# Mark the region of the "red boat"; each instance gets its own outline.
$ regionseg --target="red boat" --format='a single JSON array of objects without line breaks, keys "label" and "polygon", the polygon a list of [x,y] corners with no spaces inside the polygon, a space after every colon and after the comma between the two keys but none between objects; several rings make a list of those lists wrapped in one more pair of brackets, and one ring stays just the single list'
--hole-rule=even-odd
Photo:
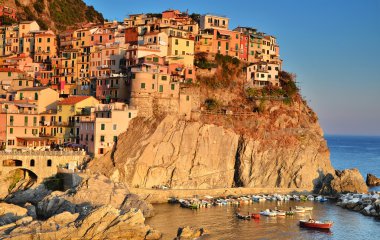
[{"label": "red boat", "polygon": [[331,221],[326,221],[322,222],[320,221],[316,221],[312,219],[308,220],[300,220],[299,223],[300,227],[312,228],[321,229],[329,229],[333,226],[333,222]]},{"label": "red boat", "polygon": [[260,219],[260,214],[258,213],[253,213],[252,215],[251,213],[251,218],[254,219]]}]

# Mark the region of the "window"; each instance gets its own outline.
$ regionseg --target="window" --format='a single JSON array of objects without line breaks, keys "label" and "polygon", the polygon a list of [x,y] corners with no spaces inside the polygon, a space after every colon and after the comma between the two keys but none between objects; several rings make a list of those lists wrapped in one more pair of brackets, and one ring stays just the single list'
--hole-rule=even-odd
[{"label": "window", "polygon": [[113,139],[114,142],[117,142],[118,137],[116,136],[114,136]]},{"label": "window", "polygon": [[23,93],[20,93],[19,97],[21,101],[22,99],[23,101]]},{"label": "window", "polygon": [[130,111],[128,114],[129,119],[130,118],[132,117],[132,113]]},{"label": "window", "polygon": [[117,130],[117,124],[113,124],[113,130]]},{"label": "window", "polygon": [[19,80],[18,86],[22,86],[22,82],[23,81]]},{"label": "window", "polygon": [[226,49],[228,52],[229,48],[229,43],[227,41],[226,45]]},{"label": "window", "polygon": [[37,91],[34,95],[34,100],[38,100],[38,94]]},{"label": "window", "polygon": [[175,39],[175,45],[178,45],[178,39]]},{"label": "window", "polygon": [[175,55],[178,55],[178,50],[175,50]]},{"label": "window", "polygon": [[105,124],[101,124],[101,130],[105,130]]},{"label": "window", "polygon": [[152,84],[152,90],[156,89],[155,88],[155,84]]},{"label": "window", "polygon": [[159,58],[158,57],[154,57],[153,60],[154,62],[158,62],[159,60]]},{"label": "window", "polygon": [[52,165],[52,161],[53,160],[49,159],[47,161],[47,167],[51,167]]},{"label": "window", "polygon": [[8,72],[8,77],[11,77],[12,75],[12,73],[10,72]]},{"label": "window", "polygon": [[10,128],[10,134],[13,134],[13,128]]},{"label": "window", "polygon": [[32,159],[30,161],[30,167],[34,167],[35,165],[35,161],[36,160]]},{"label": "window", "polygon": [[10,126],[13,126],[14,118],[13,116],[10,116]]},{"label": "window", "polygon": [[239,39],[239,34],[236,34],[236,39]]},{"label": "window", "polygon": [[50,38],[47,38],[47,42],[50,43]]},{"label": "window", "polygon": [[167,76],[162,76],[161,79],[162,80],[164,81],[167,80]]},{"label": "window", "polygon": [[28,117],[26,115],[24,118],[24,126],[27,126],[28,124]]},{"label": "window", "polygon": [[159,92],[163,92],[163,85],[159,85]]},{"label": "window", "polygon": [[190,42],[188,41],[186,41],[186,46],[189,47],[190,46]]},{"label": "window", "polygon": [[145,89],[145,83],[141,83],[141,89]]},{"label": "window", "polygon": [[100,136],[100,142],[104,142],[105,140],[105,136],[101,135],[103,136]]},{"label": "window", "polygon": [[173,84],[171,84],[171,90],[175,90],[175,85]]},{"label": "window", "polygon": [[190,97],[188,96],[186,96],[186,101],[189,101],[190,99]]}]

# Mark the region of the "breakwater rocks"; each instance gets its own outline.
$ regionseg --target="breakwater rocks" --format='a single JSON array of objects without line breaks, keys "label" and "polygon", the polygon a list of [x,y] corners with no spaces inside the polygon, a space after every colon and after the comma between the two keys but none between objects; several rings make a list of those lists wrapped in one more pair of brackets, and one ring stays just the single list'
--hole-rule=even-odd
[{"label": "breakwater rocks", "polygon": [[379,193],[365,194],[357,194],[350,193],[346,194],[342,194],[339,199],[337,203],[337,206],[359,212],[367,216],[371,216],[379,218],[380,216],[380,197]]}]

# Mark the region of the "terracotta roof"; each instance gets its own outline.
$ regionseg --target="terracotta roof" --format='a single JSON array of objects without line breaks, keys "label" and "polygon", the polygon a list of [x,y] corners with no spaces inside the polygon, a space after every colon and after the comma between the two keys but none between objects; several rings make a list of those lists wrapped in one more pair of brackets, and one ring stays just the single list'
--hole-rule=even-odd
[{"label": "terracotta roof", "polygon": [[23,72],[21,70],[14,68],[0,68],[0,72]]},{"label": "terracotta roof", "polygon": [[91,96],[71,96],[67,98],[62,100],[57,104],[59,105],[71,105],[76,104],[90,97]]},{"label": "terracotta roof", "polygon": [[47,87],[32,87],[28,88],[24,88],[17,91],[41,91],[49,88]]}]

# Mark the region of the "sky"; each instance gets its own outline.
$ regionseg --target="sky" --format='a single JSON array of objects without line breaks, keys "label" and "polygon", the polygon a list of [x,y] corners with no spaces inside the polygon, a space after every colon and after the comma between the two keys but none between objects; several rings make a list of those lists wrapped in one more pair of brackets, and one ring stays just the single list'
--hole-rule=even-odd
[{"label": "sky", "polygon": [[283,69],[297,74],[297,81],[303,95],[319,117],[320,122],[325,134],[352,135],[380,135],[380,0],[320,0],[316,1],[300,0],[273,0],[269,1],[259,0],[148,0],[141,1],[131,0],[84,0],[88,5],[92,5],[108,19],[121,21],[130,14],[138,13],[161,12],[170,8],[203,14],[208,13],[227,15],[230,19],[230,29],[240,26],[250,26],[268,34],[276,36],[280,45],[281,57],[284,61]]}]

